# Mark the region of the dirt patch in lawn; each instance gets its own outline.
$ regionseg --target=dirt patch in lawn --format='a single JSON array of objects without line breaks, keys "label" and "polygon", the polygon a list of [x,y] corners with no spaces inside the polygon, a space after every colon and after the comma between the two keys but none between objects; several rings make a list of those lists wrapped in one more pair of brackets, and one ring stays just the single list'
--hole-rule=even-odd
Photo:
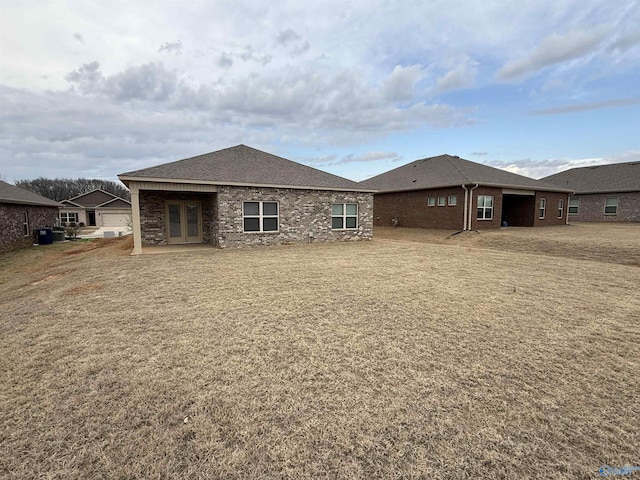
[{"label": "dirt patch in lawn", "polygon": [[[600,465],[637,465],[640,448],[640,318],[640,268],[613,263],[485,249],[474,246],[396,240],[230,250],[210,250],[131,257],[120,239],[70,256],[61,247],[24,251],[0,258],[0,382],[0,476],[4,478],[193,478],[598,478]],[[72,274],[33,286],[33,281],[74,269]]]}]

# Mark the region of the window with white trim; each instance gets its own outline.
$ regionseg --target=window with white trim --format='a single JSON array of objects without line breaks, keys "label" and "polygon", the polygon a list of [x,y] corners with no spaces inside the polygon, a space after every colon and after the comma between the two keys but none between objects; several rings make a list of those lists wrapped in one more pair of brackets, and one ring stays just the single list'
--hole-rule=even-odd
[{"label": "window with white trim", "polygon": [[540,219],[544,219],[545,218],[546,210],[546,198],[541,198],[540,200],[539,213],[539,217]]},{"label": "window with white trim", "polygon": [[493,209],[494,197],[485,195],[478,195],[477,200],[477,220],[493,220]]},{"label": "window with white trim", "polygon": [[568,208],[568,214],[578,214],[579,204],[579,199],[574,197],[575,198],[570,198]]},{"label": "window with white trim", "polygon": [[341,203],[339,204],[332,204],[332,229],[336,230],[351,229],[356,229],[358,226],[358,203]]},{"label": "window with white trim", "polygon": [[78,213],[76,212],[61,212],[60,214],[60,218],[61,224],[72,223],[78,223]]},{"label": "window with white trim", "polygon": [[564,213],[564,201],[563,199],[559,199],[558,206],[558,218],[562,218]]},{"label": "window with white trim", "polygon": [[428,197],[428,206],[432,207],[435,206],[435,197]]},{"label": "window with white trim", "polygon": [[457,204],[457,196],[455,195],[449,195],[448,198],[448,205],[451,206],[456,206]]},{"label": "window with white trim", "polygon": [[609,197],[605,198],[605,207],[604,211],[605,215],[613,215],[617,214],[618,202],[618,198],[616,197]]},{"label": "window with white trim", "polygon": [[257,201],[253,202],[243,202],[243,232],[277,232],[279,225],[279,207],[278,202],[266,201]]},{"label": "window with white trim", "polygon": [[23,235],[25,236],[29,236],[30,232],[29,231],[29,224],[28,213],[29,212],[25,211],[23,213]]},{"label": "window with white trim", "polygon": [[446,204],[446,197],[444,196],[439,196],[438,199],[438,206],[445,206]]}]

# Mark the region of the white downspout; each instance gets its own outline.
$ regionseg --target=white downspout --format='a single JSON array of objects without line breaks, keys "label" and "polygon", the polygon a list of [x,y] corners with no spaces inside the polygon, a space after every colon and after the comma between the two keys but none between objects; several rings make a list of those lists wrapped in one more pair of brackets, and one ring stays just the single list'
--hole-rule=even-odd
[{"label": "white downspout", "polygon": [[473,189],[474,191],[477,187],[478,189],[479,184],[475,184],[475,186],[470,189],[469,192],[469,202],[468,223],[468,230],[470,231],[472,230],[473,198]]},{"label": "white downspout", "polygon": [[463,188],[465,192],[464,197],[464,204],[463,223],[463,227],[462,231],[466,231],[467,229],[467,221],[468,203],[467,205],[468,199],[468,191],[467,187],[463,183],[462,188]]},{"label": "white downspout", "polygon": [[570,202],[571,194],[567,194],[567,203],[565,211],[566,219],[565,224],[568,225],[569,225],[569,206]]}]

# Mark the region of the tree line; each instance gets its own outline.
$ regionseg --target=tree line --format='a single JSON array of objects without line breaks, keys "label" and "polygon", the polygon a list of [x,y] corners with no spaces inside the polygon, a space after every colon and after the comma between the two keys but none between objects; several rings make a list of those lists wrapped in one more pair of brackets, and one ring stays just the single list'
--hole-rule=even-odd
[{"label": "tree line", "polygon": [[19,180],[15,182],[16,186],[56,201],[66,200],[88,192],[97,188],[101,189],[124,199],[130,200],[130,191],[123,185],[113,181],[97,179],[89,179],[85,178],[71,179],[60,178],[50,179],[41,177],[33,180]]}]

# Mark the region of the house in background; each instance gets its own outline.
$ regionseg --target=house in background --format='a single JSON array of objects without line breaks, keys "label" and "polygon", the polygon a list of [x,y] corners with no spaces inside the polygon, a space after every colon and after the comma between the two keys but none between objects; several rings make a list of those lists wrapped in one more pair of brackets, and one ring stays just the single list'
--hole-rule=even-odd
[{"label": "house in background", "polygon": [[101,189],[95,189],[93,190],[61,202],[62,206],[60,210],[60,223],[63,225],[71,223],[81,224],[82,223],[87,226],[108,227],[126,227],[131,221],[131,202]]},{"label": "house in background", "polygon": [[46,227],[51,227],[57,224],[60,203],[2,181],[0,181],[0,225],[0,253],[31,245],[34,241],[34,230]]},{"label": "house in background", "polygon": [[498,228],[502,225],[517,226],[541,226],[564,225],[567,220],[566,210],[570,189],[526,177],[445,154],[416,161],[366,180],[366,184],[378,190],[374,198],[374,225],[463,230]]},{"label": "house in background", "polygon": [[373,221],[373,190],[356,182],[309,167],[244,145],[240,145],[218,151],[119,175],[120,180],[131,190],[134,244],[134,254],[142,253],[142,246],[173,244],[207,243],[221,248],[263,244],[300,243],[368,239],[372,239]]},{"label": "house in background", "polygon": [[640,222],[640,162],[630,162],[570,169],[544,178],[543,181],[574,190],[575,194],[569,199],[569,220],[591,222]]}]

